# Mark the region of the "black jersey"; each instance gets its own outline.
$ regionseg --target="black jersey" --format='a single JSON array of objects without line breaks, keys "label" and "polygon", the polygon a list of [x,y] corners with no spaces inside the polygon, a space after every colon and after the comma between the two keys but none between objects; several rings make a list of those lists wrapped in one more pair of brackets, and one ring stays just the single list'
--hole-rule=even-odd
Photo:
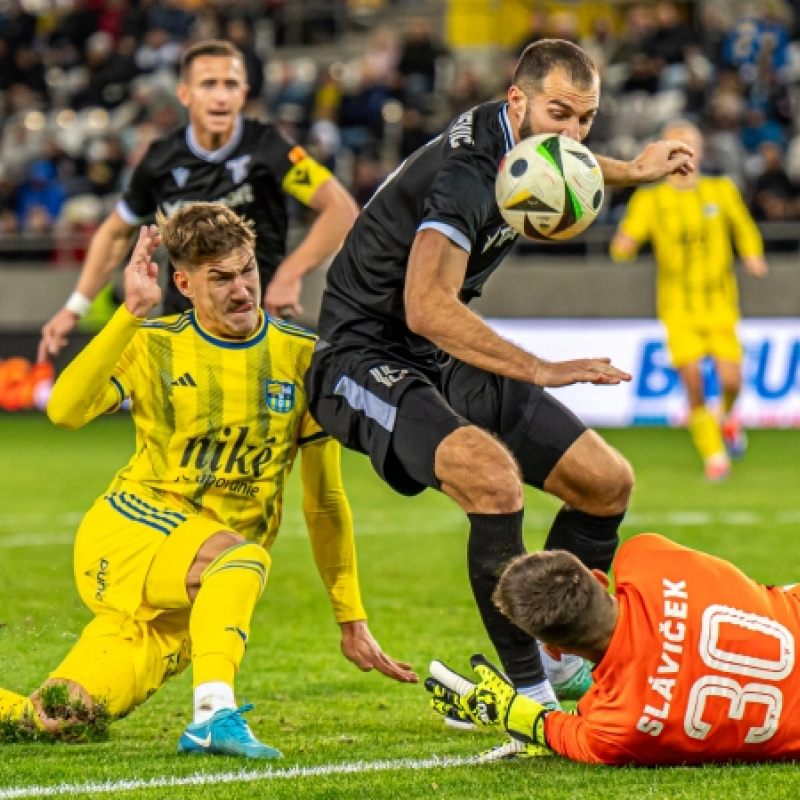
[{"label": "black jersey", "polygon": [[[271,125],[238,117],[232,138],[217,151],[206,151],[197,144],[191,126],[181,128],[154,142],[132,174],[129,186],[117,205],[117,211],[128,224],[137,225],[151,218],[159,208],[168,217],[184,205],[199,201],[224,203],[238,214],[254,223],[256,235],[256,255],[263,289],[268,283],[285,254],[288,221],[284,191],[307,203],[313,189],[331,175],[325,170],[309,158],[304,150],[286,139]],[[189,308],[188,302],[176,291],[170,270],[164,310],[169,313]]]},{"label": "black jersey", "polygon": [[438,350],[430,341],[412,332],[407,326],[403,297],[409,254],[418,229],[437,229],[470,254],[460,298],[466,303],[480,294],[485,282],[511,248],[517,235],[502,219],[495,200],[495,181],[499,164],[514,142],[505,102],[489,102],[456,117],[445,132],[415,152],[388,177],[360,215],[329,271],[319,324],[321,338],[333,345],[380,351],[422,367],[432,367]]}]

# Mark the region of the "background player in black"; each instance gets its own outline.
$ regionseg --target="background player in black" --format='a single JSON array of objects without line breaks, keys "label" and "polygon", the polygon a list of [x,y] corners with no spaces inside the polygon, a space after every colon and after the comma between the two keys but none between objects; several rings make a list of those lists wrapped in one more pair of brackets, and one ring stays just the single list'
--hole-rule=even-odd
[{"label": "background player in black", "polygon": [[[302,276],[335,252],[358,214],[353,199],[329,171],[310,158],[302,148],[286,140],[273,126],[240,117],[248,92],[242,55],[231,43],[211,40],[193,45],[182,57],[178,99],[188,110],[190,124],[153,143],[133,174],[129,188],[112,213],[93,236],[76,289],[65,305],[43,328],[38,357],[57,354],[83,314],[125,256],[136,229],[159,209],[168,216],[186,203],[201,201],[221,201],[255,224],[261,285],[266,287],[263,307],[274,316],[290,317],[300,312],[299,299]],[[320,213],[302,243],[285,259],[287,222],[284,192],[290,194]],[[163,314],[186,310],[186,302],[174,285],[170,268]]]},{"label": "background player in black", "polygon": [[[633,487],[633,473],[626,460],[543,389],[576,383],[615,384],[631,378],[602,358],[549,363],[503,340],[467,307],[513,244],[515,235],[501,218],[493,195],[499,162],[514,143],[536,133],[555,132],[579,141],[588,134],[599,103],[599,76],[582,49],[560,40],[544,40],[529,47],[521,57],[507,101],[483,104],[457,118],[442,135],[416,152],[391,175],[362,213],[329,271],[320,320],[320,341],[306,379],[311,411],[322,426],[345,445],[369,454],[377,472],[397,490],[410,495],[434,486],[452,497],[469,515],[468,567],[473,593],[490,637],[514,685],[542,703],[556,699],[544,676],[535,642],[505,619],[490,601],[501,567],[524,550],[522,535],[523,481],[563,499],[545,546],[572,551],[590,568],[609,569],[618,541],[618,530]],[[675,171],[692,171],[691,150],[677,141],[652,143],[633,163],[599,159],[608,184],[650,182]],[[462,708],[452,713],[470,717]]]}]

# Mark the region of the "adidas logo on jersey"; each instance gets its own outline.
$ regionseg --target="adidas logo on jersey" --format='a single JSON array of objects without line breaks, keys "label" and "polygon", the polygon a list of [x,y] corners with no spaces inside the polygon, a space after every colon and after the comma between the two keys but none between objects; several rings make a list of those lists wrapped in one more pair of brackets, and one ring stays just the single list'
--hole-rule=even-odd
[{"label": "adidas logo on jersey", "polygon": [[172,174],[176,184],[179,188],[183,188],[186,184],[190,173],[189,169],[184,167],[180,167],[172,170]]},{"label": "adidas logo on jersey", "polygon": [[190,374],[187,372],[175,380],[170,385],[175,386],[191,387],[195,388],[198,386]]}]

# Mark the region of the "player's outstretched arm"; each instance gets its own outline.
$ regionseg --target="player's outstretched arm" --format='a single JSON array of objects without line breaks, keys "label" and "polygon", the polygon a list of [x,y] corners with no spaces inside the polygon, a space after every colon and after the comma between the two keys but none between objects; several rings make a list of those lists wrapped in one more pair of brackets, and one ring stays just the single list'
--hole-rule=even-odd
[{"label": "player's outstretched arm", "polygon": [[140,327],[143,319],[160,298],[161,293],[157,278],[157,266],[152,260],[153,253],[160,242],[156,226],[141,228],[138,242],[125,273],[125,303],[102,330],[67,367],[55,383],[47,408],[48,416],[54,424],[70,429],[80,428],[96,416],[115,407],[122,401],[118,386],[110,380],[123,354]]},{"label": "player's outstretched arm", "polygon": [[80,319],[86,312],[91,302],[108,282],[114,270],[124,257],[129,246],[135,228],[127,224],[115,210],[108,217],[97,230],[91,240],[86,258],[74,292],[67,302],[43,327],[37,356],[40,361],[48,357],[55,357],[68,342],[68,338]]},{"label": "player's outstretched arm", "polygon": [[675,140],[662,140],[649,144],[635,160],[628,162],[620,161],[602,156],[596,156],[602,171],[605,183],[611,186],[635,186],[654,182],[672,174],[689,174],[695,170],[693,150],[685,143]]},{"label": "player's outstretched arm", "polygon": [[411,330],[426,338],[451,355],[469,364],[496,374],[548,387],[556,387],[581,382],[611,385],[630,380],[631,376],[615,367],[605,358],[553,363],[545,361],[503,339],[458,299],[466,270],[468,254],[436,230],[423,230],[416,235],[409,261],[404,294],[406,321]]},{"label": "player's outstretched arm", "polygon": [[340,182],[332,176],[317,189],[308,202],[308,206],[319,213],[303,241],[279,266],[272,280],[265,289],[264,306],[269,315],[285,318],[296,316],[303,312],[299,302],[303,276],[324,262],[338,250],[358,215],[358,206]]},{"label": "player's outstretched arm", "polygon": [[396,660],[385,654],[369,630],[359,588],[352,516],[341,478],[340,461],[341,448],[337,441],[328,438],[323,438],[302,447],[303,508],[316,564],[331,601],[335,617],[342,630],[341,648],[344,655],[364,672],[375,669],[388,677],[403,682],[418,682],[410,664]]}]

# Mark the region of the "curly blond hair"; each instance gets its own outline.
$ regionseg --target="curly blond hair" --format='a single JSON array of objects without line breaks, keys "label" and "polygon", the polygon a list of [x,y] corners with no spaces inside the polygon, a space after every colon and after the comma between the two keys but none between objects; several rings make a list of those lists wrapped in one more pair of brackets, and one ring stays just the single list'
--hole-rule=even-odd
[{"label": "curly blond hair", "polygon": [[164,245],[173,264],[185,269],[196,269],[208,261],[226,257],[239,248],[254,248],[256,239],[252,222],[240,217],[228,207],[220,203],[199,202],[183,207],[169,218],[159,210],[156,219]]}]

